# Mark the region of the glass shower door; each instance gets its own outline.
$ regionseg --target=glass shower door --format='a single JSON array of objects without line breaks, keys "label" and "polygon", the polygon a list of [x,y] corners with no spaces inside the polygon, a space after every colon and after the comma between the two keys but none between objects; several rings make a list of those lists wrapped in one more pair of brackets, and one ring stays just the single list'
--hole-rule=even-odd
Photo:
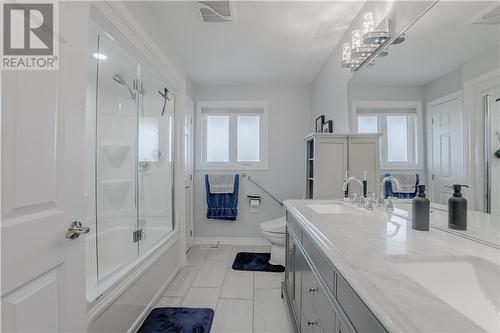
[{"label": "glass shower door", "polygon": [[135,84],[138,71],[138,62],[131,51],[126,50],[105,33],[101,32],[98,39],[98,52],[93,56],[98,58],[97,82],[95,163],[96,175],[95,180],[96,206],[97,258],[98,280],[104,279],[112,273],[138,256],[138,243],[134,243],[132,239],[133,234],[137,228],[137,200],[136,196],[137,178],[137,142],[138,116],[137,109],[138,97],[135,88]]},{"label": "glass shower door", "polygon": [[156,72],[152,67],[146,65],[141,67],[141,81],[139,107],[139,138],[138,167],[139,229],[143,232],[139,247],[141,253],[163,237],[173,229],[173,173],[174,169],[173,160],[173,125],[174,95],[167,93],[165,79]]}]

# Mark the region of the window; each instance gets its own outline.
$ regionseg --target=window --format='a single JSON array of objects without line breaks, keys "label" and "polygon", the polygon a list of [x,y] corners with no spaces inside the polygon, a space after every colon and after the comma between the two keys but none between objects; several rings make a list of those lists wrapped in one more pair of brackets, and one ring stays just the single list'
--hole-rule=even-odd
[{"label": "window", "polygon": [[382,170],[419,170],[423,168],[421,147],[422,133],[419,129],[422,125],[420,103],[400,102],[373,102],[371,106],[369,102],[354,102],[356,113],[356,128],[358,133],[382,133],[380,152],[380,166]]},{"label": "window", "polygon": [[199,102],[197,110],[198,155],[197,164],[198,169],[207,170],[260,170],[267,169],[267,102]]}]

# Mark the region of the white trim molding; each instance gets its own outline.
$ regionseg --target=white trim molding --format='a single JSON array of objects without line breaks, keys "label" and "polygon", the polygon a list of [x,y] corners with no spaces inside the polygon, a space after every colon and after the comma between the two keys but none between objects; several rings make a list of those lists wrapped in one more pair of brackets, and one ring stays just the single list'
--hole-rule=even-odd
[{"label": "white trim molding", "polygon": [[484,185],[483,168],[483,159],[482,150],[483,138],[481,133],[483,112],[481,102],[481,97],[486,90],[500,84],[500,67],[493,70],[470,79],[463,82],[464,125],[465,130],[464,134],[466,137],[465,144],[465,148],[466,153],[464,157],[468,164],[468,169],[467,180],[470,186],[469,192],[474,200],[469,200],[471,209],[482,211],[484,210],[484,198],[483,189]]},{"label": "white trim molding", "polygon": [[218,237],[193,237],[193,245],[237,245],[242,246],[247,245],[254,246],[271,245],[271,243],[264,238],[240,238]]},{"label": "white trim molding", "polygon": [[433,198],[433,185],[434,181],[432,175],[434,174],[433,161],[433,143],[432,115],[431,117],[432,108],[438,105],[457,99],[462,107],[462,109],[457,112],[460,119],[460,132],[457,137],[460,139],[459,145],[463,147],[458,158],[461,164],[459,166],[461,173],[462,180],[459,181],[466,184],[468,183],[468,164],[465,158],[468,154],[467,141],[464,137],[467,132],[467,127],[465,114],[463,104],[462,90],[459,90],[437,98],[426,103],[426,116],[427,138],[427,176],[428,192],[428,197]]},{"label": "white trim molding", "polygon": [[[268,170],[268,143],[269,139],[268,120],[268,102],[261,100],[256,100],[252,101],[202,101],[196,103],[196,170],[226,171],[255,170]],[[230,115],[229,134],[229,157],[230,161],[226,163],[205,163],[205,154],[204,131],[205,124],[202,117],[204,113],[209,114],[216,113],[222,115]],[[231,117],[240,115],[256,115],[261,116],[260,139],[260,161],[255,163],[245,163],[236,161],[237,150],[236,145],[237,140],[236,125]],[[209,111],[204,112],[205,108],[214,112]]]},{"label": "white trim molding", "polygon": [[[349,112],[349,117],[351,125],[351,133],[358,133],[357,122],[358,108],[380,108],[381,110],[388,109],[386,110],[395,109],[414,109],[417,117],[416,132],[416,143],[417,149],[416,153],[417,163],[409,165],[394,163],[385,164],[381,159],[380,166],[381,171],[424,171],[424,141],[423,128],[424,122],[423,118],[422,101],[391,101],[369,100],[355,100],[351,102],[351,108]],[[383,156],[385,148],[382,143],[381,139],[381,156]]]}]

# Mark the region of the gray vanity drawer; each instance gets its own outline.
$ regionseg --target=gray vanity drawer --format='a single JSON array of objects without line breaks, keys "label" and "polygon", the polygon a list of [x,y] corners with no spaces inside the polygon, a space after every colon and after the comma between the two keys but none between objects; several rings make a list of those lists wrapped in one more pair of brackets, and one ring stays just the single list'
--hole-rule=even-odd
[{"label": "gray vanity drawer", "polygon": [[330,333],[330,331],[325,331],[319,319],[317,314],[314,309],[310,300],[306,294],[308,292],[303,288],[302,300],[301,323],[301,333]]},{"label": "gray vanity drawer", "polygon": [[288,211],[287,210],[286,217],[287,223],[287,227],[292,230],[293,233],[296,237],[299,242],[302,242],[302,230],[295,219],[294,219],[292,215],[288,213]]},{"label": "gray vanity drawer", "polygon": [[303,298],[308,298],[324,331],[327,333],[334,332],[335,316],[335,311],[328,298],[327,294],[314,274],[309,268],[303,272],[302,278]]},{"label": "gray vanity drawer", "polygon": [[313,263],[319,273],[334,295],[335,293],[335,287],[334,289],[335,281],[335,276],[334,269],[332,265],[324,256],[319,250],[309,237],[304,232],[303,239],[303,246],[307,254]]},{"label": "gray vanity drawer", "polygon": [[337,278],[337,284],[336,297],[338,302],[344,311],[348,316],[351,323],[358,332],[386,332],[374,316],[343,278],[338,275]]}]

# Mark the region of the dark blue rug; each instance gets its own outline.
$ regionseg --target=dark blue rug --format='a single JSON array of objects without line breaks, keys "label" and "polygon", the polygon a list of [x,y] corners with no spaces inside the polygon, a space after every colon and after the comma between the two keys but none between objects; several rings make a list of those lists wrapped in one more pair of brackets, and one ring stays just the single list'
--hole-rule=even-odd
[{"label": "dark blue rug", "polygon": [[153,309],[143,323],[137,333],[209,333],[211,328],[214,313],[213,309],[205,308],[166,307]]},{"label": "dark blue rug", "polygon": [[233,270],[254,271],[279,272],[283,272],[285,270],[284,266],[280,265],[273,265],[269,263],[271,255],[270,253],[259,253],[243,252],[239,252],[236,256],[235,260],[232,266]]}]

